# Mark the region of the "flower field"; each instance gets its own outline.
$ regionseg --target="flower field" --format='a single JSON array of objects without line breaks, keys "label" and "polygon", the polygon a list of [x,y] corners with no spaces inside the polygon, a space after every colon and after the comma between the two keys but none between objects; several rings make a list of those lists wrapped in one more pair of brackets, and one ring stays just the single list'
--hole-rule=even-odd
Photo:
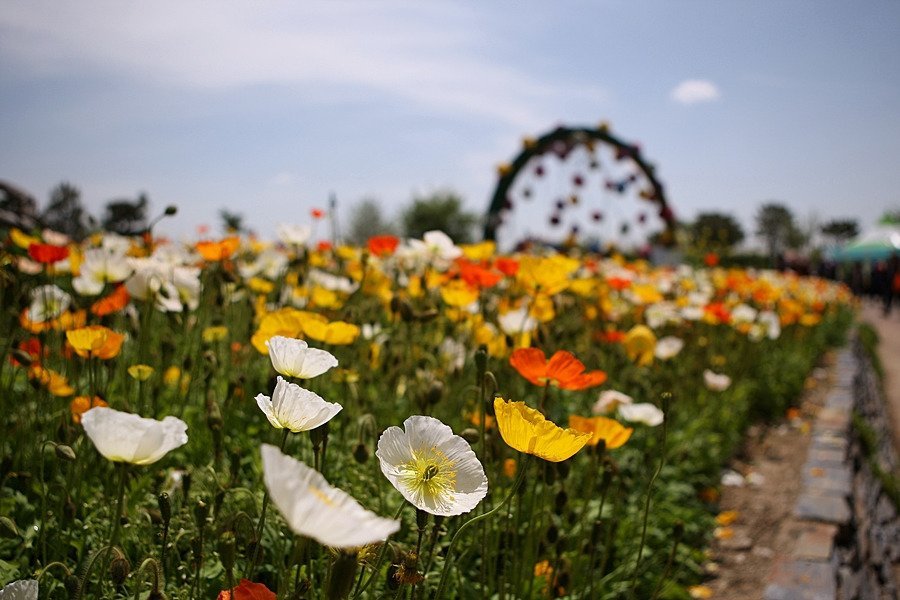
[{"label": "flower field", "polygon": [[851,294],[833,282],[768,271],[652,266],[643,261],[543,250],[501,256],[490,242],[460,247],[438,231],[418,241],[375,236],[363,248],[313,243],[308,227],[281,225],[272,242],[235,237],[184,244],[98,233],[78,245],[54,233],[9,232],[0,255],[2,459],[0,490],[0,588],[0,598],[62,598],[687,598],[703,577],[705,550],[715,528],[721,471],[752,421],[780,418],[798,396],[809,370],[825,348],[840,341],[852,318]]}]

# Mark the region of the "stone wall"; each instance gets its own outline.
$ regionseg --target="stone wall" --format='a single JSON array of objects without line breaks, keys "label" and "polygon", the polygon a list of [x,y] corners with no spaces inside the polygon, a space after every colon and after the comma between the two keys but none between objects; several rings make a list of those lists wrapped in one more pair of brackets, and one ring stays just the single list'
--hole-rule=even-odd
[{"label": "stone wall", "polygon": [[[803,487],[794,509],[794,516],[802,523],[794,547],[785,553],[785,559],[775,562],[765,593],[765,600],[892,600],[900,597],[900,522],[894,505],[871,466],[874,460],[885,473],[896,473],[897,456],[891,441],[891,432],[880,383],[859,343],[838,351],[835,382],[813,424],[811,442],[802,475]],[[852,423],[854,412],[868,425],[858,430]]]}]

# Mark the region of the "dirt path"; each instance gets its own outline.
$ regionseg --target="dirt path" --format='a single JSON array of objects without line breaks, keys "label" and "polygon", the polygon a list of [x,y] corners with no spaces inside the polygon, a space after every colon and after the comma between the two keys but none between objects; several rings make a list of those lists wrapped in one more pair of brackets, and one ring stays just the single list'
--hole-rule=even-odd
[{"label": "dirt path", "polygon": [[802,487],[801,474],[810,442],[810,423],[823,405],[834,378],[834,353],[829,351],[807,380],[799,411],[793,418],[768,427],[754,426],[749,431],[740,454],[731,463],[730,468],[745,477],[742,486],[723,486],[720,509],[723,513],[735,511],[733,522],[717,530],[717,540],[713,543],[709,566],[711,579],[705,584],[715,600],[752,600],[762,598],[773,563],[784,550],[793,546],[801,533],[792,512]]},{"label": "dirt path", "polygon": [[900,306],[895,305],[893,310],[889,316],[883,316],[880,303],[864,302],[861,314],[862,320],[871,324],[877,332],[879,337],[879,342],[878,354],[884,370],[884,389],[892,424],[895,447],[900,451]]}]

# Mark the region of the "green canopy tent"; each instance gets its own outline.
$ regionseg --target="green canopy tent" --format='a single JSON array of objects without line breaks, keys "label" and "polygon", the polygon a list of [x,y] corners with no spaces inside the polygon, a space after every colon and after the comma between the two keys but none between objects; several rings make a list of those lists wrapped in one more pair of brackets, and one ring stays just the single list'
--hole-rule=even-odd
[{"label": "green canopy tent", "polygon": [[895,253],[900,254],[900,226],[880,225],[863,234],[836,251],[834,258],[840,262],[869,261],[885,260]]}]

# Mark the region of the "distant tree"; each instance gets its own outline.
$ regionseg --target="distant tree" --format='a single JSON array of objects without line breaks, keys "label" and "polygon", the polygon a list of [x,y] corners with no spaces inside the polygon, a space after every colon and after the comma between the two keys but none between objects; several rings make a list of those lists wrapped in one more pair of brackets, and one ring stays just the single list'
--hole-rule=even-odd
[{"label": "distant tree", "polygon": [[832,239],[836,244],[840,244],[855,237],[859,234],[859,229],[858,222],[854,219],[834,219],[822,225],[820,229],[821,233],[827,237]]},{"label": "distant tree", "polygon": [[7,182],[0,180],[0,226],[13,227],[29,231],[38,226],[39,222],[37,201],[26,192]]},{"label": "distant tree", "polygon": [[146,215],[149,204],[146,194],[141,193],[135,201],[124,199],[112,200],[106,204],[103,218],[101,223],[104,230],[123,235],[137,235],[147,230],[148,224]]},{"label": "distant tree", "polygon": [[879,224],[894,225],[900,225],[900,208],[896,208],[891,210],[886,211],[879,220]]},{"label": "distant tree", "polygon": [[389,234],[394,235],[398,233],[396,225],[383,218],[381,207],[377,200],[368,198],[361,201],[353,207],[349,225],[348,237],[350,242],[359,245],[364,245],[372,236]]},{"label": "distant tree", "polygon": [[802,246],[806,237],[799,229],[795,222],[793,213],[785,205],[775,202],[771,202],[761,206],[756,216],[756,234],[763,238],[768,249],[770,257],[775,260],[788,248],[796,248]]},{"label": "distant tree", "polygon": [[46,227],[67,235],[76,240],[81,240],[87,235],[89,228],[94,221],[82,204],[79,189],[64,181],[51,192],[50,201],[41,216],[41,220]]},{"label": "distant tree", "polygon": [[244,217],[242,214],[231,212],[226,209],[221,209],[219,212],[219,216],[222,222],[222,229],[227,234],[235,234],[244,232],[245,228],[243,223]]},{"label": "distant tree", "polygon": [[691,240],[694,246],[700,249],[719,250],[729,250],[744,240],[745,236],[743,229],[737,220],[729,214],[713,212],[699,214],[690,228]]},{"label": "distant tree", "polygon": [[412,238],[421,238],[424,233],[431,230],[441,230],[457,243],[470,243],[473,239],[473,229],[479,220],[477,216],[463,210],[461,198],[455,193],[451,191],[442,191],[423,198],[414,198],[412,203],[403,211],[402,220],[405,235]]}]

